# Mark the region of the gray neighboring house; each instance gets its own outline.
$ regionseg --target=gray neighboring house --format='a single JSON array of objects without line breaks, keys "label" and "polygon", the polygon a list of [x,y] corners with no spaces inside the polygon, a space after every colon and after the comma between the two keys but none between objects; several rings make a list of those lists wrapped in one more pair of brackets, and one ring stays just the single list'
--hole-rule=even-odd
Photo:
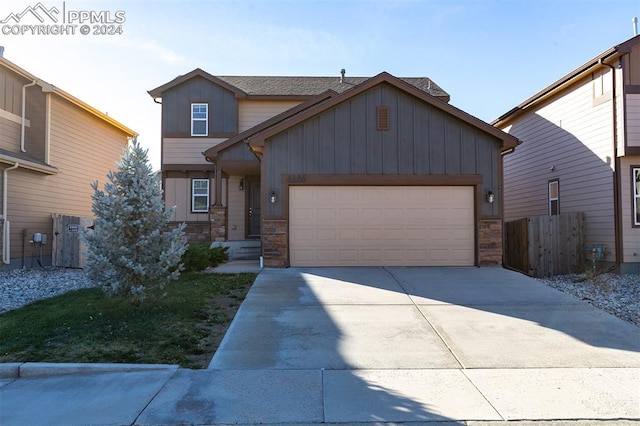
[{"label": "gray neighboring house", "polygon": [[567,212],[585,212],[587,250],[599,247],[604,249],[603,264],[614,266],[623,272],[640,273],[640,35],[607,50],[569,73],[534,95],[491,123],[524,142],[514,153],[506,157],[504,164],[505,188],[504,192],[505,220],[509,221],[528,216],[551,215]]},{"label": "gray neighboring house", "polygon": [[502,156],[516,147],[517,139],[448,104],[449,96],[428,78],[397,78],[386,73],[371,78],[329,77],[217,77],[197,69],[149,92],[162,106],[162,169],[166,203],[178,205],[176,220],[189,222],[191,238],[222,242],[256,240],[266,266],[413,265],[481,265],[502,263]]}]

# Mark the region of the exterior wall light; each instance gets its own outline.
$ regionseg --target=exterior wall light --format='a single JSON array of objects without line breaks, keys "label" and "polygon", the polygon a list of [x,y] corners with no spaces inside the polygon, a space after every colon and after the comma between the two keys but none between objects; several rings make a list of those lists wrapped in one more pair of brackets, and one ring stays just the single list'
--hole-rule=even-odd
[{"label": "exterior wall light", "polygon": [[491,204],[494,203],[495,199],[495,196],[493,192],[489,190],[486,194],[486,201]]},{"label": "exterior wall light", "polygon": [[238,190],[241,191],[245,190],[244,189],[244,181],[242,177],[239,182]]},{"label": "exterior wall light", "polygon": [[270,195],[270,202],[271,204],[275,204],[277,200],[277,196],[275,191],[272,191]]}]

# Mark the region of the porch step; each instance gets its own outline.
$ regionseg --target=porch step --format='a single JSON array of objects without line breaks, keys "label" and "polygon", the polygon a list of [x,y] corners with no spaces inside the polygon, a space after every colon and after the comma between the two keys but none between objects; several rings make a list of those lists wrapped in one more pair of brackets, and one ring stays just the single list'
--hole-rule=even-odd
[{"label": "porch step", "polygon": [[261,244],[260,240],[244,240],[240,241],[230,241],[214,243],[211,246],[219,246],[228,247],[228,252],[229,260],[259,260],[261,253]]},{"label": "porch step", "polygon": [[237,250],[235,252],[233,256],[232,260],[259,260],[261,253],[261,247],[249,246],[251,247],[241,247]]}]

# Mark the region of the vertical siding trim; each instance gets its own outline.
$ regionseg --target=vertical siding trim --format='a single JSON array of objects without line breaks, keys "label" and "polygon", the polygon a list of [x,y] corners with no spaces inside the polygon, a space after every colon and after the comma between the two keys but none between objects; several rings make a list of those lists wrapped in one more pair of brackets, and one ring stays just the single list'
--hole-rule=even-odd
[{"label": "vertical siding trim", "polygon": [[50,164],[50,147],[51,125],[51,92],[47,92],[45,99],[45,128],[44,155],[44,159],[45,163]]}]

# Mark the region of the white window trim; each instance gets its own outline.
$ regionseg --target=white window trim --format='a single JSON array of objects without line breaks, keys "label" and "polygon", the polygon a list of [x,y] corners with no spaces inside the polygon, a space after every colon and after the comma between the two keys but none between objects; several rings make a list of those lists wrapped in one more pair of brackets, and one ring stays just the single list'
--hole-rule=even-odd
[{"label": "white window trim", "polygon": [[632,167],[631,171],[632,185],[632,194],[633,198],[632,200],[633,218],[633,222],[634,226],[640,226],[640,221],[638,221],[638,210],[640,202],[640,191],[637,187],[635,177],[636,179],[636,173],[640,174],[640,167]]},{"label": "white window trim", "polygon": [[[557,206],[557,212],[558,216],[560,214],[559,199],[559,180],[553,180],[548,182],[548,211],[549,215],[554,215],[552,209],[552,202],[556,200]],[[556,185],[557,191],[556,190],[557,196],[558,197],[553,197],[551,196],[552,190],[551,191],[552,185]]]},{"label": "white window trim", "polygon": [[[197,136],[204,137],[208,136],[208,104],[206,103],[191,103],[191,108],[190,112],[191,118],[191,136]],[[196,106],[205,106],[206,108],[206,116],[203,120],[203,118],[194,118],[193,113],[193,107]],[[205,130],[204,134],[195,134],[194,131],[194,122],[196,121],[204,121],[205,123]]]},{"label": "white window trim", "polygon": [[[210,183],[209,179],[192,179],[191,184],[191,213],[204,213],[208,212],[208,208],[210,201]],[[207,190],[206,194],[195,194],[195,182],[203,182],[203,181],[207,183],[206,190]],[[196,202],[195,204],[196,197],[206,197],[206,208],[203,210],[196,210],[195,208]]]}]

